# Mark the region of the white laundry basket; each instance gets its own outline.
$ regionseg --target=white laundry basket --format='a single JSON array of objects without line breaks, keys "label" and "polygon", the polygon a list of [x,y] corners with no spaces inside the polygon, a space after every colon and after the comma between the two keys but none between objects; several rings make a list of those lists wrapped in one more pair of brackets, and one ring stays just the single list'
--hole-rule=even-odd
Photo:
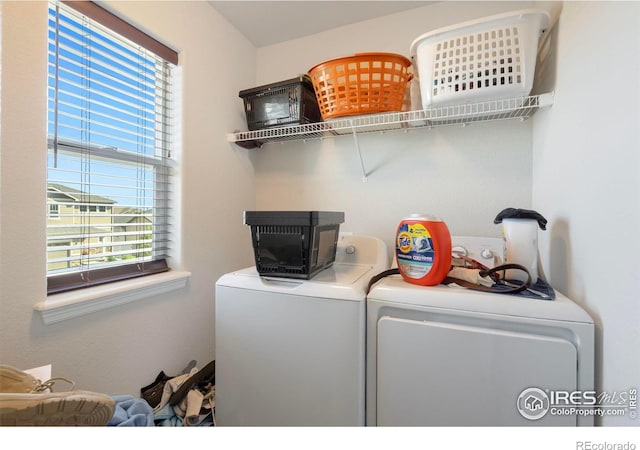
[{"label": "white laundry basket", "polygon": [[415,56],[420,77],[420,85],[423,108],[454,104],[460,104],[491,99],[498,99],[528,95],[532,89],[539,39],[549,26],[549,14],[544,10],[528,9],[503,14],[480,19],[440,29],[421,35],[411,45],[411,54]]}]

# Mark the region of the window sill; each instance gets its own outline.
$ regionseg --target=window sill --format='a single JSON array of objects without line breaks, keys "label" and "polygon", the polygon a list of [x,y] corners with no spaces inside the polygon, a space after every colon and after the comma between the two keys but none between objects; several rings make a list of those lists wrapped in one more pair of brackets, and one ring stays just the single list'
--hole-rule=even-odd
[{"label": "window sill", "polygon": [[34,305],[34,309],[42,314],[43,321],[47,325],[99,311],[175,290],[185,287],[191,275],[188,271],[171,271],[160,274],[147,276],[100,286],[57,294],[48,296],[47,300]]}]

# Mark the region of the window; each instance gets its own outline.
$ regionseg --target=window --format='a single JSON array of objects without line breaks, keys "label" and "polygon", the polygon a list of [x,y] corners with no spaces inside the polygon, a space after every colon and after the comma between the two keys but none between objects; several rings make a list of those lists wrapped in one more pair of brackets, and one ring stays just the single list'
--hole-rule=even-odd
[{"label": "window", "polygon": [[54,203],[50,203],[48,206],[49,210],[49,218],[59,218],[59,205]]},{"label": "window", "polygon": [[48,73],[48,169],[47,188],[49,215],[47,229],[47,256],[48,290],[50,294],[128,278],[167,271],[171,216],[171,125],[173,99],[171,81],[177,58],[174,52],[91,2],[52,2],[49,8]]}]

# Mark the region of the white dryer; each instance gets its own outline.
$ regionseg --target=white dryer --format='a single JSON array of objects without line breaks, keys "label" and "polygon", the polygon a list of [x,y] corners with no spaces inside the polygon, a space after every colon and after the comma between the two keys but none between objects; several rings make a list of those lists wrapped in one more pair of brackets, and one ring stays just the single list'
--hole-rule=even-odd
[{"label": "white dryer", "polygon": [[388,268],[388,256],[385,243],[377,238],[361,236],[340,236],[334,264],[309,280],[261,277],[253,267],[224,275],[216,282],[215,326],[216,351],[216,422],[222,426],[356,426],[365,424],[365,343],[366,287],[371,277]]},{"label": "white dryer", "polygon": [[[593,416],[551,414],[549,398],[554,399],[552,392],[584,392],[594,390],[594,323],[590,316],[574,302],[556,291],[555,301],[473,291],[462,288],[442,286],[424,287],[407,283],[398,274],[378,281],[367,297],[367,426],[514,426],[593,425]],[[475,257],[487,249],[478,248]],[[534,411],[527,415],[527,407]]]}]

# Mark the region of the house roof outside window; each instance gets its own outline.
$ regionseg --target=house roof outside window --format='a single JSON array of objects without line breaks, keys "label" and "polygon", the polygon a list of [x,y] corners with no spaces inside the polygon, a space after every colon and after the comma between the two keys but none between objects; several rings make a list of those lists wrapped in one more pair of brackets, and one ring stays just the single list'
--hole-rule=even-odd
[{"label": "house roof outside window", "polygon": [[109,205],[116,204],[117,202],[109,198],[93,194],[86,193],[82,191],[65,185],[53,183],[48,183],[47,195],[49,199],[58,202],[65,201],[69,201],[69,199],[74,202]]}]

